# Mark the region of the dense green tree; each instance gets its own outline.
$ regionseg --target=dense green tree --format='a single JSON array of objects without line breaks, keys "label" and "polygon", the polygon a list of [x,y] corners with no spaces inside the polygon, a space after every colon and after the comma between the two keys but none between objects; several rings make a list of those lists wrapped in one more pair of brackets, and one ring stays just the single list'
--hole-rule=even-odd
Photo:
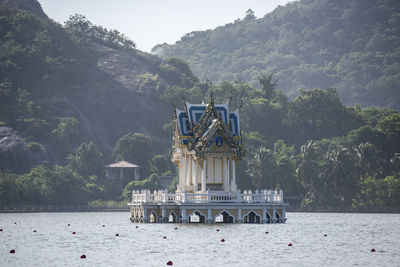
[{"label": "dense green tree", "polygon": [[128,133],[119,139],[114,147],[113,152],[113,156],[118,160],[124,160],[133,163],[138,164],[141,168],[142,174],[144,175],[148,174],[150,170],[149,162],[152,157],[152,142],[150,137],[140,133]]},{"label": "dense green tree", "polygon": [[308,139],[312,139],[316,140],[324,138],[329,138],[335,136],[345,135],[348,131],[359,127],[362,122],[353,109],[344,107],[339,98],[337,92],[334,88],[330,88],[325,91],[318,89],[307,91],[300,90],[300,96],[293,100],[290,106],[288,122],[289,122],[289,126],[296,134],[290,137],[296,145],[300,145]]},{"label": "dense green tree", "polygon": [[86,178],[90,176],[94,175],[100,178],[104,177],[104,165],[103,156],[93,141],[87,143],[83,143],[75,149],[74,153],[69,155],[67,158],[69,162],[69,166],[80,175]]},{"label": "dense green tree", "polygon": [[164,155],[160,154],[155,154],[151,160],[150,165],[150,169],[152,173],[157,173],[158,175],[162,175],[167,173],[171,173],[172,167],[172,165],[171,160]]},{"label": "dense green tree", "polygon": [[259,84],[260,82],[262,92],[262,96],[269,100],[271,99],[277,86],[277,80],[273,80],[273,74],[265,75],[263,74],[258,77]]}]

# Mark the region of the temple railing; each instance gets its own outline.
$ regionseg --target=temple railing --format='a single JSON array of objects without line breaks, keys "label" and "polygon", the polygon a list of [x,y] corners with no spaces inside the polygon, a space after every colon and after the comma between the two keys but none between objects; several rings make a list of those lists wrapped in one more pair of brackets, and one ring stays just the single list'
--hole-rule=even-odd
[{"label": "temple railing", "polygon": [[239,190],[236,192],[212,191],[191,193],[185,192],[169,194],[167,190],[155,190],[153,193],[148,190],[134,190],[132,193],[132,202],[129,204],[142,203],[156,203],[154,204],[163,203],[272,203],[279,204],[283,203],[283,191],[273,190],[257,190],[253,193],[251,190],[242,192]]}]

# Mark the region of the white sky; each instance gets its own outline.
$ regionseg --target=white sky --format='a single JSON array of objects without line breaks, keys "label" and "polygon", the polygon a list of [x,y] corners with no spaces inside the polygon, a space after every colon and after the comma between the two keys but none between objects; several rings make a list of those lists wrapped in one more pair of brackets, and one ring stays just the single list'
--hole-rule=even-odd
[{"label": "white sky", "polygon": [[262,17],[273,10],[279,5],[284,5],[291,0],[38,0],[41,4],[44,11],[48,16],[58,22],[63,23],[68,19],[70,15],[77,14],[85,15],[93,24],[100,25],[109,29],[116,29],[130,38],[136,43],[138,49],[149,52],[154,46],[165,42],[171,44],[180,39],[183,35],[192,31],[212,29],[225,24],[232,22],[238,18],[242,19],[245,15],[245,10],[252,9],[255,13],[256,17]]}]

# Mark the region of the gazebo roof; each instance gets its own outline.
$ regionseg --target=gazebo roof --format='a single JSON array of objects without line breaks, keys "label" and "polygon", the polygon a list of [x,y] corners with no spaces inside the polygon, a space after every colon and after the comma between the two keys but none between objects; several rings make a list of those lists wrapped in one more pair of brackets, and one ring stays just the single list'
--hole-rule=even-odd
[{"label": "gazebo roof", "polygon": [[125,161],[120,161],[115,163],[114,163],[104,166],[107,168],[138,168],[141,166]]}]

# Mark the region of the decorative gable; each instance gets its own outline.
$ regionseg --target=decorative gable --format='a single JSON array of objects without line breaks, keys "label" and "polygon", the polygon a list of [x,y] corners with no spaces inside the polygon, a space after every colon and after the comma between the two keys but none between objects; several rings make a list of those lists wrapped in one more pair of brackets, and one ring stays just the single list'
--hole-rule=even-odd
[{"label": "decorative gable", "polygon": [[[176,127],[175,128],[175,139],[179,138],[180,146],[188,147],[189,151],[195,151],[198,156],[208,153],[222,153],[234,153],[241,159],[244,155],[244,151],[242,147],[240,133],[240,122],[239,111],[229,112],[229,103],[215,105],[212,98],[209,104],[192,104],[185,101],[185,110],[176,109],[175,114]],[[178,143],[174,143],[175,148]]]}]

